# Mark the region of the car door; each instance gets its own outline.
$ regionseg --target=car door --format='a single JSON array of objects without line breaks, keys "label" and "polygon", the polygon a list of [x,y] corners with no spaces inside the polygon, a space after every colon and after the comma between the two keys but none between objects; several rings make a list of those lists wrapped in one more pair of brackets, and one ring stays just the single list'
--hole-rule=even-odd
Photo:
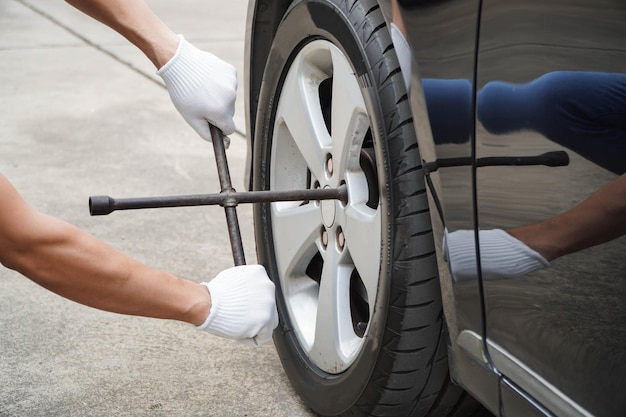
[{"label": "car door", "polygon": [[626,397],[622,394],[626,381],[626,290],[626,240],[623,236],[626,214],[618,208],[625,205],[626,133],[626,2],[620,0],[563,0],[548,2],[537,0],[483,0],[477,65],[476,158],[493,158],[506,166],[478,166],[476,179],[482,280],[485,303],[488,356],[502,376],[501,412],[507,416],[525,415],[517,405],[522,397],[557,415],[617,416],[626,411]]}]

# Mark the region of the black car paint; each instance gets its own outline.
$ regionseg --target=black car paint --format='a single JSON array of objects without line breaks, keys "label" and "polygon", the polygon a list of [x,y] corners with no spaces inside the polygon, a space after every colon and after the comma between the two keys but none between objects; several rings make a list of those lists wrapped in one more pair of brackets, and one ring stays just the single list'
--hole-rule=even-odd
[{"label": "black car paint", "polygon": [[[450,291],[456,308],[446,318],[457,318],[460,330],[478,328],[477,324],[461,319],[480,298],[484,298],[483,337],[488,347],[485,357],[503,382],[500,408],[503,415],[525,415],[507,403],[517,392],[530,397],[542,395],[524,374],[528,370],[536,374],[545,386],[551,386],[553,395],[566,397],[578,411],[600,416],[620,415],[626,408],[626,402],[621,392],[625,382],[626,294],[622,280],[626,269],[622,256],[626,242],[621,238],[557,259],[548,267],[519,278],[508,280],[476,280],[477,288],[468,291],[467,282],[454,283]],[[620,74],[626,70],[626,3],[619,1],[587,2],[579,1],[555,2],[482,0],[476,50],[472,46],[472,28],[463,22],[472,21],[473,1],[403,2],[401,8],[414,55],[414,78],[417,82],[432,78],[451,80],[472,80],[472,94],[475,99],[489,83],[501,81],[518,84],[528,83],[545,74],[567,72]],[[445,205],[445,224],[449,231],[465,228],[484,229],[508,229],[542,221],[569,209],[616,177],[610,170],[581,156],[567,138],[560,144],[526,128],[513,129],[505,135],[491,134],[480,119],[489,117],[484,108],[476,107],[470,113],[479,116],[467,125],[473,126],[466,140],[455,143],[419,143],[424,148],[433,146],[436,158],[472,155],[476,158],[506,155],[533,155],[561,149],[570,155],[568,167],[480,167],[471,173],[476,195],[471,204],[462,195],[472,188],[455,169],[440,170],[440,192]],[[560,414],[565,409],[551,408],[550,399],[534,398],[550,411]],[[472,393],[477,382],[461,377],[460,382]],[[450,119],[466,110],[449,107]],[[474,99],[471,104],[478,107],[484,103]],[[508,369],[510,361],[522,366]],[[581,100],[585,97],[573,96],[566,99]],[[527,106],[543,105],[535,100]]]},{"label": "black car paint", "polygon": [[[602,416],[623,415],[626,405],[622,387],[626,384],[626,289],[624,285],[626,240],[619,238],[613,241],[559,258],[548,267],[515,280],[484,281],[487,337],[593,415]],[[477,59],[477,92],[495,80],[513,83],[526,83],[545,75],[567,70],[567,76],[592,72],[617,74],[626,72],[626,3],[619,0],[587,1],[505,1],[483,0],[479,49]],[[476,133],[476,153],[478,157],[492,154],[495,150],[519,155],[547,150],[564,150],[571,156],[568,167],[494,168],[479,170],[477,177],[479,227],[484,228],[509,228],[539,222],[568,210],[615,178],[614,173],[583,157],[572,146],[578,139],[573,129],[560,145],[539,133],[523,129],[504,135],[491,134],[478,119]],[[584,97],[568,94],[573,85],[558,93],[566,100],[591,100],[591,94]],[[600,136],[593,138],[595,151],[602,146]],[[626,155],[621,154],[621,167],[626,166]],[[537,101],[527,105],[539,107],[543,104]],[[549,106],[561,105],[550,101]]]}]

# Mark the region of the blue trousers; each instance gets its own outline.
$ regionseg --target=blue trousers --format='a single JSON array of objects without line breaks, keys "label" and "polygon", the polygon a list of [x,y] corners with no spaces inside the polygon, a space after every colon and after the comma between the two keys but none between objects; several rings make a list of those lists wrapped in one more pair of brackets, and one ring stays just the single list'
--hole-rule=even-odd
[{"label": "blue trousers", "polygon": [[[534,131],[606,169],[620,175],[626,172],[626,74],[589,72],[559,71],[545,74],[528,83],[516,84],[498,81],[487,83],[477,95],[476,110],[477,117],[487,131],[496,135],[525,131]],[[472,85],[466,80],[422,79],[423,87],[435,143],[462,143],[468,141],[473,118],[472,111]]]}]

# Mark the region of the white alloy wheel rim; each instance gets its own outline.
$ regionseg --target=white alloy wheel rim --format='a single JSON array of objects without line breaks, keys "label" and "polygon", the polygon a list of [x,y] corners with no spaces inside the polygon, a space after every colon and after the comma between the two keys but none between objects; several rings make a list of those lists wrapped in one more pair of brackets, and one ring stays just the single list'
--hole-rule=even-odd
[{"label": "white alloy wheel rim", "polygon": [[[271,151],[270,186],[271,190],[293,190],[307,188],[348,186],[349,199],[345,205],[338,201],[311,202],[276,202],[271,204],[271,218],[276,262],[282,291],[292,327],[299,342],[311,361],[323,371],[334,374],[345,371],[360,353],[370,327],[364,321],[355,327],[356,313],[351,303],[357,297],[364,301],[367,318],[372,318],[378,286],[381,250],[381,208],[378,197],[373,205],[368,189],[376,179],[365,173],[360,163],[363,143],[371,127],[363,95],[353,69],[344,54],[329,41],[315,40],[304,47],[292,62],[282,87],[276,112]],[[329,113],[330,134],[324,118],[320,97],[320,84],[331,78]]]}]

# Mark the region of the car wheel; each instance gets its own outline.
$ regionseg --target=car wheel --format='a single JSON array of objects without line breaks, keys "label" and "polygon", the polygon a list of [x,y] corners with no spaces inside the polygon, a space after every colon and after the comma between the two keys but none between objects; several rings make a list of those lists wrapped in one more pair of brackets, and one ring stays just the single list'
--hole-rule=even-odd
[{"label": "car wheel", "polygon": [[276,284],[280,324],[273,337],[285,370],[297,392],[315,412],[322,415],[415,416],[427,414],[448,379],[446,355],[447,342],[424,176],[403,81],[385,22],[376,1],[299,0],[288,9],[278,29],[270,51],[259,96],[254,143],[253,187],[257,190],[293,190],[347,186],[348,201],[318,201],[274,202],[255,206],[255,232],[258,257]]}]

